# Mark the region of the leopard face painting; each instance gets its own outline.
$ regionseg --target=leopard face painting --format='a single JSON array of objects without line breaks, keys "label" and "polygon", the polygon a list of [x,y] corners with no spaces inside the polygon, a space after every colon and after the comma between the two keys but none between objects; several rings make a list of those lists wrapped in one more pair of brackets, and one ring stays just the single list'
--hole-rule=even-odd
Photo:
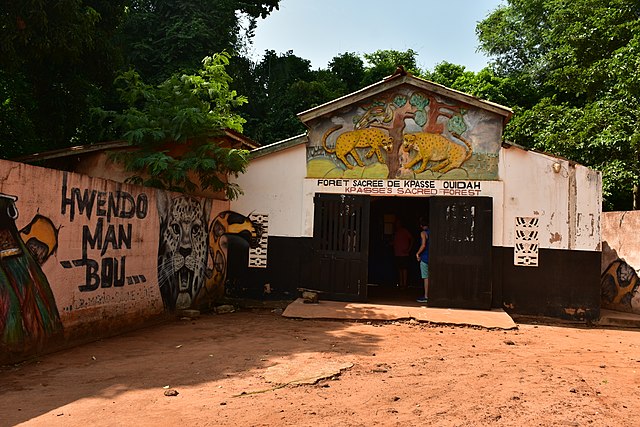
[{"label": "leopard face painting", "polygon": [[166,308],[170,310],[190,308],[205,281],[207,272],[208,236],[207,224],[209,215],[208,203],[192,197],[182,196],[171,198],[169,194],[158,191],[158,208],[160,215],[160,233],[158,257],[158,280],[163,301]]}]

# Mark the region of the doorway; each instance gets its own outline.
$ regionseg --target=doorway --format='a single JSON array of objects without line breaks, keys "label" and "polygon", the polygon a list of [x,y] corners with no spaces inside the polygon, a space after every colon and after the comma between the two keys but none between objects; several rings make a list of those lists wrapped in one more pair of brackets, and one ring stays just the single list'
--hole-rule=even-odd
[{"label": "doorway", "polygon": [[[324,293],[324,298],[345,301],[361,301],[399,303],[415,303],[415,298],[423,296],[423,282],[420,276],[419,265],[414,256],[419,246],[419,219],[424,216],[430,227],[429,292],[429,306],[436,307],[482,309],[490,309],[492,297],[492,199],[488,197],[379,197],[332,194],[315,194],[312,274],[314,287]],[[401,288],[392,245],[394,226],[400,220],[413,237],[407,268],[407,288]]]},{"label": "doorway", "polygon": [[[419,218],[424,217],[429,220],[430,199],[426,197],[372,197],[370,206],[369,249],[368,277],[369,291],[369,300],[373,302],[381,301],[406,302],[415,302],[416,298],[421,296],[423,287],[418,264],[414,256],[420,244],[419,235]],[[412,238],[410,254],[406,267],[406,287],[402,287],[399,269],[394,253],[393,246],[395,227],[399,221],[409,232]]]},{"label": "doorway", "polygon": [[313,249],[312,272],[312,287],[322,293],[322,298],[344,301],[367,301],[367,270],[369,243],[370,198],[367,196],[317,193],[314,198],[314,232],[312,244]]},{"label": "doorway", "polygon": [[492,300],[492,253],[493,219],[492,210],[493,200],[489,197],[433,197],[431,201],[431,223],[429,273],[429,306],[435,307],[481,309],[490,309]]}]

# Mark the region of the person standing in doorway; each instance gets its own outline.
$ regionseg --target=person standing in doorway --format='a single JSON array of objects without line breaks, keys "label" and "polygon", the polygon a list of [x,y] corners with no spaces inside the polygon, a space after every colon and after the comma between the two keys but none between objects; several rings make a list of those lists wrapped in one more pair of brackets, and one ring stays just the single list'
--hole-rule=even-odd
[{"label": "person standing in doorway", "polygon": [[411,249],[413,244],[413,238],[411,234],[404,226],[401,220],[397,219],[395,223],[395,230],[393,240],[393,247],[396,266],[398,277],[398,286],[401,288],[406,288],[407,286],[408,269]]},{"label": "person standing in doorway", "polygon": [[427,303],[429,280],[428,264],[429,258],[429,230],[428,225],[425,219],[422,216],[419,221],[420,225],[420,246],[416,254],[416,258],[420,265],[421,276],[424,282],[424,297],[418,298],[416,302],[423,303]]}]

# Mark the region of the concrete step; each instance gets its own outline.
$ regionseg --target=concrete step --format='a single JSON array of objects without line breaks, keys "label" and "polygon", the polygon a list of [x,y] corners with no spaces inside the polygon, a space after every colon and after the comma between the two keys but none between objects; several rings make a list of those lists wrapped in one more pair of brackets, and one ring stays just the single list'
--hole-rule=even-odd
[{"label": "concrete step", "polygon": [[636,328],[640,329],[640,314],[629,313],[610,310],[602,309],[600,315],[600,319],[596,322],[598,326],[609,326],[631,328]]}]

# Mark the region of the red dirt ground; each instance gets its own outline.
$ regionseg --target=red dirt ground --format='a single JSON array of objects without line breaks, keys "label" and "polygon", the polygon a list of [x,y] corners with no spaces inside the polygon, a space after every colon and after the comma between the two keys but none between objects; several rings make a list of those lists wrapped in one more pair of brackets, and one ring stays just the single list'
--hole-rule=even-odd
[{"label": "red dirt ground", "polygon": [[[204,426],[366,426],[377,425],[402,426],[417,425],[460,426],[492,425],[515,426],[638,426],[640,418],[640,331],[533,325],[520,325],[518,330],[505,331],[423,324],[414,321],[385,323],[291,320],[266,310],[205,316],[193,321],[177,321],[70,349],[20,365],[0,368],[0,425],[41,426],[185,425]],[[271,366],[286,371],[320,367],[328,361],[354,365],[340,374],[310,385],[267,383]],[[165,396],[166,386],[179,392],[178,396]]]}]

